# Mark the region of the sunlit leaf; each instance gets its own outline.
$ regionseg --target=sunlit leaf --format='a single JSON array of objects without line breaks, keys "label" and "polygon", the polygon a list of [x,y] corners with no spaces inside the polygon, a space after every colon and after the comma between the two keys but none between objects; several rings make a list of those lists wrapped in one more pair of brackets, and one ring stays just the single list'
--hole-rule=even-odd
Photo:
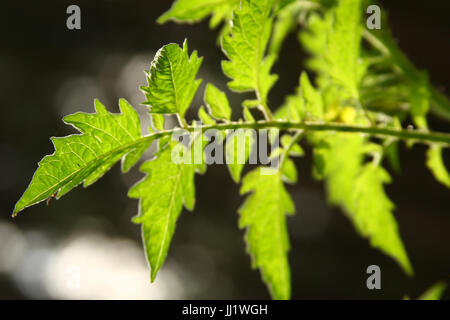
[{"label": "sunlit leaf", "polygon": [[240,227],[247,227],[246,240],[249,252],[252,257],[252,266],[260,269],[264,281],[268,286],[272,297],[276,299],[289,299],[291,294],[290,271],[288,259],[289,239],[286,223],[286,214],[293,214],[295,210],[293,203],[282,182],[280,172],[275,170],[264,170],[257,168],[249,173],[244,177],[241,192],[243,194],[251,192],[242,206],[239,211],[241,217],[239,223]]},{"label": "sunlit leaf", "polygon": [[162,47],[156,54],[147,77],[148,81],[148,86],[141,87],[148,100],[143,103],[150,105],[150,113],[166,114],[177,113],[183,118],[202,80],[196,80],[196,76],[202,62],[202,58],[199,59],[195,50],[189,58],[188,53],[187,41],[185,41],[182,49],[176,44],[169,44]]},{"label": "sunlit leaf", "polygon": [[439,282],[434,285],[428,289],[419,297],[418,296],[418,300],[439,300],[444,292],[446,290],[447,286],[444,282]]},{"label": "sunlit leaf", "polygon": [[[155,158],[146,162],[141,166],[141,171],[147,175],[129,190],[128,197],[139,199],[139,213],[134,222],[142,224],[142,232],[144,244],[151,271],[151,281],[153,282],[166,257],[175,229],[176,223],[184,205],[189,210],[194,210],[195,196],[194,174],[199,167],[194,163],[192,155],[183,145],[172,141],[165,145],[158,153]],[[179,155],[178,161],[174,161],[175,154],[180,151],[187,154],[188,158]],[[184,161],[189,158],[191,161]]]},{"label": "sunlit leaf", "polygon": [[205,102],[209,110],[210,114],[214,117],[218,119],[230,120],[231,116],[231,109],[227,98],[224,92],[221,91],[211,84],[208,84],[205,91]]},{"label": "sunlit leaf", "polygon": [[64,122],[71,125],[82,133],[60,138],[53,137],[52,141],[56,151],[51,155],[46,156],[39,162],[39,166],[29,186],[15,206],[14,215],[25,208],[45,200],[55,194],[59,198],[83,182],[85,187],[89,186],[100,178],[118,161],[122,158],[122,170],[126,172],[136,163],[151,143],[151,139],[142,139],[140,121],[136,111],[122,98],[119,103],[121,114],[110,114],[98,100],[94,101],[96,113],[76,113],[65,117]]},{"label": "sunlit leaf", "polygon": [[252,151],[252,147],[254,142],[253,130],[250,130],[239,129],[228,135],[226,144],[225,148],[227,163],[230,173],[232,177],[235,182],[240,182],[241,173]]},{"label": "sunlit leaf", "polygon": [[395,259],[407,274],[411,275],[413,271],[399,234],[396,222],[393,213],[394,206],[385,193],[383,184],[391,182],[389,174],[381,167],[372,163],[363,165],[365,151],[371,152],[381,148],[374,149],[367,145],[363,137],[358,134],[336,134],[334,135],[326,135],[320,146],[316,148],[316,165],[321,176],[326,178],[329,199],[334,204],[342,207],[360,235],[369,239],[372,246],[381,250]]},{"label": "sunlit leaf", "polygon": [[413,271],[404,247],[399,235],[397,224],[392,212],[394,208],[394,204],[389,199],[384,191],[383,184],[391,182],[389,174],[382,168],[373,164],[367,164],[362,169],[354,183],[354,188],[349,213],[357,231],[364,237],[369,238],[372,246],[381,250],[395,259],[408,275],[412,275]]},{"label": "sunlit leaf", "polygon": [[269,73],[275,57],[272,55],[265,58],[265,51],[270,35],[272,24],[272,19],[270,15],[274,0],[242,0],[241,8],[235,12],[231,34],[223,37],[222,42],[222,49],[230,61],[222,61],[222,67],[225,74],[232,79],[227,85],[232,89],[240,92],[249,91],[253,91],[257,92],[260,103],[265,103],[270,89],[278,77]]},{"label": "sunlit leaf", "polygon": [[437,181],[441,182],[444,185],[450,188],[450,175],[443,161],[442,147],[436,145],[432,145],[427,152],[427,160],[426,164],[433,174]]},{"label": "sunlit leaf", "polygon": [[158,23],[164,23],[169,20],[184,22],[196,22],[210,15],[213,15],[211,25],[214,27],[223,19],[230,15],[233,9],[239,5],[239,0],[176,0],[170,9],[158,18]]}]

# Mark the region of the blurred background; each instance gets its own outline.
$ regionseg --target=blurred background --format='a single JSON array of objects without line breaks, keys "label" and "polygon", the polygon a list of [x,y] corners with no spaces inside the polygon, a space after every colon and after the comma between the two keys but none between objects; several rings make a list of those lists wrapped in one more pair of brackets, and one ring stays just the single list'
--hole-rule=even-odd
[{"label": "blurred background", "polygon": [[[93,99],[98,98],[112,111],[116,112],[118,99],[123,96],[136,107],[143,118],[143,126],[148,126],[145,108],[140,105],[144,98],[138,89],[145,81],[143,70],[148,68],[157,49],[170,42],[181,43],[188,37],[190,50],[195,49],[205,58],[199,74],[203,80],[188,117],[193,118],[202,102],[203,90],[207,82],[212,82],[224,91],[227,80],[221,71],[220,62],[224,57],[216,43],[217,30],[209,30],[207,21],[195,25],[157,24],[155,19],[170,7],[171,1],[61,1],[30,2],[2,1],[0,14],[0,298],[139,299],[263,299],[270,298],[257,270],[250,270],[250,257],[246,254],[243,232],[237,228],[237,209],[243,202],[224,165],[210,166],[206,175],[196,177],[197,197],[196,211],[182,212],[167,259],[155,283],[151,285],[140,236],[140,227],[129,220],[137,213],[137,201],[126,198],[127,189],[142,176],[136,169],[123,176],[117,165],[102,179],[87,190],[79,187],[58,201],[31,207],[14,220],[10,217],[15,203],[24,191],[41,157],[54,151],[49,137],[72,134],[74,130],[60,121],[63,116],[78,111],[93,112]],[[347,218],[338,209],[327,206],[323,185],[311,179],[311,149],[303,159],[297,159],[299,184],[290,188],[298,213],[288,219],[291,241],[290,257],[294,299],[322,298],[327,299],[400,299],[406,294],[414,298],[438,280],[450,280],[450,192],[435,181],[424,165],[425,147],[417,145],[410,149],[401,147],[402,174],[393,174],[394,182],[386,188],[397,207],[395,213],[405,245],[416,273],[416,277],[408,278],[392,260],[369,246],[367,241],[357,236]],[[390,24],[400,46],[418,67],[428,70],[433,83],[442,91],[450,95],[449,68],[450,45],[449,0],[381,1],[390,13]],[[294,92],[305,57],[294,35],[283,45],[282,56],[274,71],[281,76],[270,96],[271,107],[279,106],[286,94]],[[66,9],[71,3],[81,6],[82,30],[72,32],[66,28]],[[372,264],[380,265],[382,273],[382,291],[366,289],[366,267]],[[429,123],[436,130],[450,132],[450,124],[434,118]],[[227,91],[237,115],[244,96]],[[450,154],[446,151],[444,160],[449,167]],[[450,298],[449,289],[444,298]]]}]

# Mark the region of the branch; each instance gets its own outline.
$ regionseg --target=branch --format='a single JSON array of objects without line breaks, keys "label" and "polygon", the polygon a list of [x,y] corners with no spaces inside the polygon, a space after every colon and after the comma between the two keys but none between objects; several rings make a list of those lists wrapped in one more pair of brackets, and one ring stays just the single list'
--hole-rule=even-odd
[{"label": "branch", "polygon": [[[403,130],[380,127],[349,125],[337,123],[298,122],[280,121],[259,121],[257,122],[233,122],[197,127],[190,126],[184,129],[191,132],[200,129],[204,131],[211,129],[221,130],[234,129],[253,129],[258,130],[262,129],[277,128],[281,130],[294,130],[317,131],[327,131],[340,132],[359,133],[382,138],[389,137],[405,140],[414,140],[418,142],[426,144],[435,143],[439,143],[450,146],[450,134],[446,133],[414,130]],[[179,128],[169,130],[148,135],[141,138],[142,142],[153,139],[157,139],[171,134],[182,129]]]}]

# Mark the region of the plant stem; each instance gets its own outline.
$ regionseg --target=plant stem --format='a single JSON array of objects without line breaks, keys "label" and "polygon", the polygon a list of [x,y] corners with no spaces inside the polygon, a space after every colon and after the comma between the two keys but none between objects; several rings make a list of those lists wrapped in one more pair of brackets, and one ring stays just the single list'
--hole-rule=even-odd
[{"label": "plant stem", "polygon": [[271,112],[268,106],[266,105],[268,104],[262,104],[260,109],[264,115],[264,116],[267,121],[273,121],[273,117]]},{"label": "plant stem", "polygon": [[283,168],[283,167],[285,160],[288,156],[290,151],[295,144],[300,141],[303,136],[305,131],[301,130],[300,130],[296,132],[288,146],[286,146],[283,153],[281,157],[280,164],[279,168]]},{"label": "plant stem", "polygon": [[175,114],[177,115],[177,118],[181,126],[185,129],[187,129],[189,127],[187,122],[186,121],[183,116],[182,117],[179,113]]},{"label": "plant stem", "polygon": [[[366,126],[350,125],[338,123],[297,122],[281,121],[259,121],[257,122],[246,122],[242,123],[234,122],[224,123],[199,127],[194,127],[190,126],[184,129],[191,132],[200,128],[204,131],[211,129],[221,130],[234,129],[256,129],[254,130],[273,128],[277,128],[281,130],[287,130],[322,131],[342,132],[366,134],[377,137],[390,137],[405,140],[414,140],[418,142],[426,144],[435,143],[439,143],[450,146],[450,134],[448,133],[413,130],[402,130],[390,128]],[[141,139],[157,139],[161,137],[169,135],[178,130],[182,130],[180,127],[174,129],[156,133],[145,136]]]}]

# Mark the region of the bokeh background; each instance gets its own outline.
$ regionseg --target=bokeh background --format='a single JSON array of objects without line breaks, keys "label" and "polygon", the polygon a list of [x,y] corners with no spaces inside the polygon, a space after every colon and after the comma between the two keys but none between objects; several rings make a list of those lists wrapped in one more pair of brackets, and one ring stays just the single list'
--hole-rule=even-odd
[{"label": "bokeh background", "polygon": [[[80,187],[58,201],[31,207],[14,220],[10,216],[14,205],[25,189],[40,159],[54,150],[48,137],[70,135],[74,130],[60,121],[63,116],[78,111],[93,112],[93,98],[98,98],[113,111],[117,111],[118,97],[124,97],[135,106],[143,117],[143,125],[148,124],[144,107],[140,105],[144,98],[137,88],[145,82],[143,70],[147,69],[157,49],[170,42],[181,43],[188,37],[190,49],[197,49],[204,59],[200,75],[204,80],[188,117],[193,117],[200,105],[205,84],[210,81],[225,90],[227,79],[221,72],[220,62],[224,57],[216,43],[217,30],[209,30],[207,21],[196,25],[156,24],[155,19],[171,6],[171,1],[91,1],[3,1],[0,6],[0,292],[0,298],[186,299],[265,299],[269,297],[257,271],[250,269],[250,257],[246,254],[243,232],[237,228],[237,209],[243,201],[224,166],[210,166],[206,175],[196,177],[197,203],[195,212],[182,212],[167,260],[154,284],[149,284],[149,275],[141,243],[139,227],[129,221],[137,212],[137,201],[126,198],[127,189],[142,176],[136,169],[123,176],[117,166],[88,190]],[[338,209],[327,206],[323,185],[311,179],[311,150],[303,159],[298,159],[299,184],[289,188],[297,208],[297,215],[288,219],[292,247],[290,255],[294,299],[322,298],[327,299],[388,299],[401,298],[406,294],[414,298],[438,280],[450,280],[450,192],[435,181],[424,165],[424,147],[417,145],[410,149],[401,147],[402,174],[394,174],[394,182],[386,188],[397,207],[395,212],[402,236],[416,273],[416,277],[408,278],[392,260],[369,246],[368,242],[357,236],[347,218]],[[429,70],[432,82],[449,95],[450,27],[448,17],[450,6],[448,0],[437,1],[397,0],[382,2],[390,13],[390,22],[399,44],[418,67]],[[293,92],[305,57],[293,34],[283,47],[282,56],[274,71],[282,76],[270,95],[271,106],[279,106],[286,94]],[[69,31],[66,27],[66,8],[71,4],[80,5],[82,12],[82,31]],[[366,287],[366,267],[372,264],[380,265],[382,272],[382,290],[369,291]],[[434,118],[430,122],[433,129],[450,132],[450,123]],[[227,92],[236,113],[244,96]],[[448,151],[444,159],[450,165]],[[449,289],[444,297],[450,297]]]}]

